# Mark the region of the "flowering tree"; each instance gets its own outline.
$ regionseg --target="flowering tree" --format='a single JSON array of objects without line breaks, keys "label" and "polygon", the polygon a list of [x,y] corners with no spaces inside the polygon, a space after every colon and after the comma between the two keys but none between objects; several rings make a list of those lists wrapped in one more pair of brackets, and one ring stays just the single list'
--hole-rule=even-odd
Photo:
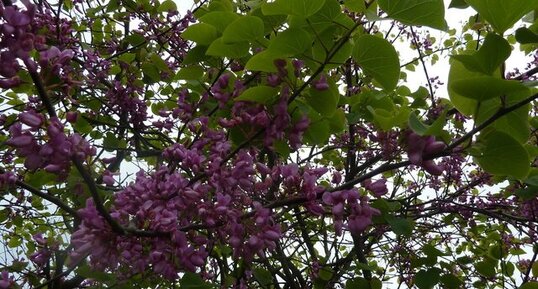
[{"label": "flowering tree", "polygon": [[[538,72],[538,0],[453,0],[446,5],[472,15],[463,25],[446,22],[443,0],[296,0],[254,1],[226,0],[198,1],[189,13],[180,14],[173,0],[49,1],[3,0],[0,6],[0,159],[0,217],[3,251],[0,266],[0,288],[406,288],[538,288],[538,175],[537,162],[538,96],[534,74]],[[448,80],[433,75],[436,62],[450,58]],[[518,51],[535,56],[529,63],[507,63],[507,59]],[[426,77],[409,81],[415,68]],[[444,36],[443,42],[432,37],[433,32]],[[410,48],[413,55],[398,52]]]}]

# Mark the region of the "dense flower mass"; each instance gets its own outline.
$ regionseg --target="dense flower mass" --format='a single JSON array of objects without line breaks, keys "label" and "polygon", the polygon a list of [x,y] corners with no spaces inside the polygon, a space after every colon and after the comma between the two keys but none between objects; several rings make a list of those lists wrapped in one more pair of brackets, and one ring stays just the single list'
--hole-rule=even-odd
[{"label": "dense flower mass", "polygon": [[[159,0],[115,1],[2,1],[0,5],[0,238],[5,249],[0,262],[0,289],[25,288],[387,288],[533,288],[537,283],[535,247],[538,210],[537,130],[536,51],[538,22],[531,15],[538,4],[538,0],[504,2],[502,14],[492,1],[452,1],[449,9],[467,9],[475,15],[454,29],[446,22],[443,1],[408,0],[408,7],[392,6],[386,1],[284,0],[266,1],[200,0],[187,12],[182,1]],[[520,50],[531,57],[527,65],[507,65],[508,56]],[[448,81],[430,67],[451,56]],[[417,82],[415,70],[426,77]],[[516,67],[507,73],[503,67]]]}]

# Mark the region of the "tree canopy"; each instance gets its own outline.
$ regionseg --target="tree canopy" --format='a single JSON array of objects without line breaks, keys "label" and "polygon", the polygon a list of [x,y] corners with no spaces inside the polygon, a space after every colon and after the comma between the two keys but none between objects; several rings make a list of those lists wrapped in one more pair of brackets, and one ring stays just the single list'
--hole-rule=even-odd
[{"label": "tree canopy", "polygon": [[[166,0],[53,1],[2,0],[0,7],[0,238],[4,248],[0,256],[0,288],[209,288],[422,288],[538,288],[538,88],[538,0],[204,0],[197,0],[188,12],[180,1]],[[444,15],[453,9],[469,17],[460,23]],[[512,55],[528,55],[524,62]],[[446,65],[448,78],[439,75]]]}]

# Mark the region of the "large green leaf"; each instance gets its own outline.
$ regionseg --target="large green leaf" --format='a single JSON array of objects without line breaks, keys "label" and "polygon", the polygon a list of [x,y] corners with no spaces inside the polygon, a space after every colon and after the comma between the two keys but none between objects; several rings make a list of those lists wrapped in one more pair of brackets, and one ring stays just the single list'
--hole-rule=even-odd
[{"label": "large green leaf", "polygon": [[469,78],[482,76],[483,74],[476,72],[469,71],[465,67],[461,62],[452,60],[448,78],[448,83],[447,87],[449,96],[452,103],[458,110],[461,113],[467,116],[470,116],[475,113],[478,101],[466,97],[456,92],[453,88],[453,84],[458,81],[467,79]]},{"label": "large green leaf", "polygon": [[491,25],[498,33],[503,34],[506,30],[510,28],[525,15],[538,7],[538,0],[507,0],[503,1],[499,0],[467,0],[467,3],[471,5],[484,19],[488,21]]},{"label": "large green leaf", "polygon": [[366,8],[365,1],[363,0],[346,0],[344,3],[344,4],[350,11],[360,13],[367,9]]},{"label": "large green leaf", "polygon": [[478,273],[485,277],[490,278],[495,276],[496,272],[495,268],[495,264],[491,262],[484,261],[480,261],[475,264],[475,268]]},{"label": "large green leaf", "polygon": [[470,78],[462,79],[452,82],[451,88],[457,93],[465,97],[479,101],[482,101],[498,97],[518,91],[524,91],[529,89],[521,83],[517,81],[500,79],[496,77],[483,75],[484,76],[479,76]]},{"label": "large green leaf", "polygon": [[308,104],[323,116],[328,117],[332,116],[336,110],[338,103],[339,99],[339,95],[338,91],[335,86],[331,85],[332,86],[328,89],[320,91],[314,88],[310,88],[309,94],[306,98]]},{"label": "large green leaf", "polygon": [[278,94],[279,89],[267,86],[256,86],[250,88],[246,90],[240,95],[233,100],[236,101],[249,101],[258,103],[263,104],[269,104],[273,102]]},{"label": "large green leaf", "polygon": [[211,43],[206,52],[207,55],[223,57],[236,58],[240,58],[247,55],[249,51],[250,46],[248,42],[240,42],[229,44],[225,43],[221,37],[217,39]]},{"label": "large green leaf", "polygon": [[538,34],[537,34],[533,31],[525,27],[523,27],[516,30],[516,35],[515,33],[516,39],[517,41],[522,44],[533,44],[538,43]]},{"label": "large green leaf", "polygon": [[430,289],[434,287],[440,280],[440,274],[441,270],[438,268],[433,267],[427,270],[422,270],[418,272],[415,276],[415,282],[416,286],[420,289]]},{"label": "large green leaf", "polygon": [[277,0],[270,3],[264,3],[262,6],[262,12],[266,15],[285,15],[285,14],[302,17],[308,17],[314,14],[322,8],[325,3],[325,0]]},{"label": "large green leaf", "polygon": [[454,55],[453,58],[463,63],[466,68],[471,71],[480,72],[487,74],[492,75],[511,54],[511,48],[509,43],[502,37],[494,33],[489,33],[486,37],[484,42],[480,49],[474,55]]},{"label": "large green leaf", "polygon": [[206,14],[199,18],[201,22],[209,24],[215,27],[219,32],[223,32],[228,25],[238,19],[239,17],[236,13],[223,11],[213,11],[215,12],[210,12]]},{"label": "large green leaf", "polygon": [[[497,119],[491,126],[495,129],[509,134],[521,143],[526,143],[530,135],[529,113],[530,105],[525,105],[520,108],[505,115]],[[498,99],[486,101],[481,103],[479,108],[475,117],[476,124],[480,124],[482,123],[491,117],[503,106],[510,106],[515,104],[528,97],[530,93],[527,91],[509,93],[506,98],[504,98],[503,103]]]},{"label": "large green leaf", "polygon": [[481,167],[487,172],[498,175],[505,175],[512,176],[519,179],[525,179],[529,172],[530,168],[530,158],[526,149],[515,139],[507,133],[495,131],[486,135],[484,142],[484,148],[481,154],[477,159]]},{"label": "large green leaf", "polygon": [[181,34],[182,38],[193,41],[199,44],[203,45],[207,45],[213,42],[217,37],[217,29],[213,26],[209,24],[203,23],[198,23],[190,26]]},{"label": "large green leaf", "polygon": [[280,33],[275,37],[271,41],[268,49],[272,52],[284,56],[291,56],[298,55],[302,53],[312,46],[312,38],[310,34],[306,31],[302,29],[298,28],[290,28]]},{"label": "large green leaf", "polygon": [[353,52],[353,56],[355,60],[367,74],[371,75],[381,86],[387,90],[393,90],[397,85],[400,73],[400,65],[398,55],[393,45],[385,39],[370,35],[363,35],[358,38]]},{"label": "large green leaf", "polygon": [[263,37],[264,33],[264,25],[263,21],[259,18],[255,16],[245,16],[237,19],[231,23],[224,29],[222,39],[224,43],[233,43],[247,41],[252,41],[258,38]]},{"label": "large green leaf", "polygon": [[326,145],[326,143],[330,136],[330,126],[328,122],[323,120],[315,122],[314,122],[310,124],[304,135],[306,141],[312,144],[321,145]]},{"label": "large green leaf", "polygon": [[427,26],[438,29],[444,30],[448,27],[444,18],[445,14],[445,10],[443,0],[379,0],[378,3],[380,8],[386,12],[388,16],[405,24],[416,26]]},{"label": "large green leaf", "polygon": [[276,72],[277,70],[274,64],[274,60],[278,58],[278,56],[268,50],[256,54],[249,59],[245,65],[245,69],[253,71]]}]

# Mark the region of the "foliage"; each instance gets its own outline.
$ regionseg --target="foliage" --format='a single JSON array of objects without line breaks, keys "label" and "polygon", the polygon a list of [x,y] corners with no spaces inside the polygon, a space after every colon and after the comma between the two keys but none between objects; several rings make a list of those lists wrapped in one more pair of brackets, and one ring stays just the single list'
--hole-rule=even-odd
[{"label": "foliage", "polygon": [[[537,288],[538,143],[537,88],[538,0],[452,0],[449,4],[439,0],[253,0],[203,0],[183,15],[177,9],[184,4],[170,0],[44,1],[14,3],[4,0],[0,6],[0,160],[0,219],[4,252],[0,265],[0,288],[397,288]],[[445,5],[471,15],[463,25],[445,20]],[[440,79],[438,74],[442,58],[450,58],[449,79]],[[528,63],[510,63],[510,56],[520,52],[535,57]],[[415,80],[417,67],[425,77]],[[409,59],[408,49],[418,57]]]}]

